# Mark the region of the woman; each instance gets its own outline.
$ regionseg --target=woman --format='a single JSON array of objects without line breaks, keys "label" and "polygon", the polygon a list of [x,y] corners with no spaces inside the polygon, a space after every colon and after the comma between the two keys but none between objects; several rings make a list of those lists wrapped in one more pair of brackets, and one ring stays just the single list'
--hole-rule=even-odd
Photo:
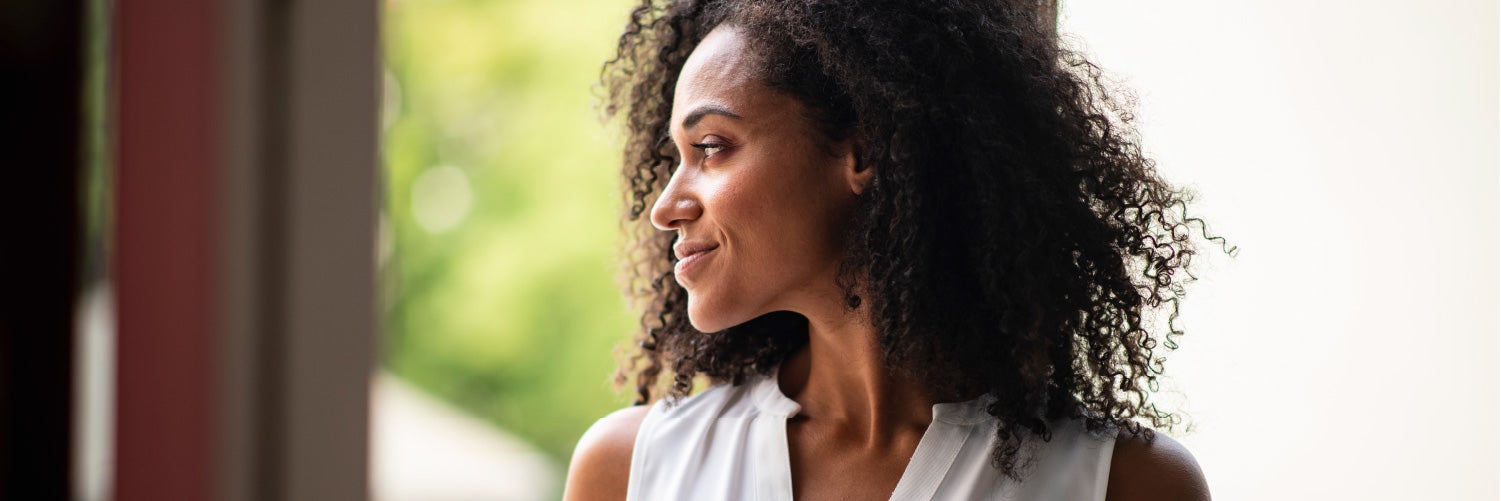
[{"label": "woman", "polygon": [[[1129,111],[1105,94],[1097,68],[1060,46],[1037,6],[993,1],[911,1],[645,0],[635,11],[605,74],[611,115],[625,115],[630,223],[648,219],[631,252],[633,285],[645,311],[639,351],[617,379],[634,374],[639,404],[602,418],[579,440],[564,494],[568,500],[635,499],[1209,499],[1206,484],[1192,456],[1172,439],[1137,422],[1165,428],[1176,420],[1149,402],[1175,328],[1158,337],[1145,313],[1177,305],[1190,255],[1186,195],[1160,180],[1132,137]],[[697,380],[710,387],[690,397]]]}]

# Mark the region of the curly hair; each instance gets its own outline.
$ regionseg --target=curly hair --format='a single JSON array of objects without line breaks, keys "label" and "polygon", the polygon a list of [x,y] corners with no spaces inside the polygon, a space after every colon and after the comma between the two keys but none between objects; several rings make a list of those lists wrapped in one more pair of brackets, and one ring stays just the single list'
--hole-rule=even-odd
[{"label": "curly hair", "polygon": [[[1084,56],[1059,44],[1050,9],[1034,2],[986,0],[932,1],[906,0],[641,0],[602,71],[606,117],[622,118],[627,131],[624,160],[627,294],[643,312],[636,352],[623,360],[615,381],[624,385],[633,375],[638,404],[690,394],[698,381],[739,384],[754,374],[765,374],[808,342],[806,319],[788,312],[772,313],[719,332],[698,332],[687,320],[686,293],[673,278],[673,233],[654,230],[644,216],[677,167],[676,153],[666,139],[677,76],[698,41],[719,24],[732,24],[744,32],[764,83],[803,102],[809,119],[832,139],[859,137],[861,162],[876,168],[849,224],[837,280],[850,308],[868,307],[886,366],[941,394],[1003,394],[987,410],[998,421],[994,466],[1013,478],[1018,474],[1018,453],[1027,434],[1051,440],[1050,420],[1081,417],[1090,431],[1118,428],[1152,439],[1152,427],[1171,428],[1180,418],[1152,404],[1165,354],[1183,332],[1173,324],[1195,250],[1190,224],[1232,256],[1236,251],[1186,212],[1193,193],[1167,184],[1143,154],[1132,121],[1133,97],[1114,88]],[[1164,326],[1154,312],[1170,312]]]}]

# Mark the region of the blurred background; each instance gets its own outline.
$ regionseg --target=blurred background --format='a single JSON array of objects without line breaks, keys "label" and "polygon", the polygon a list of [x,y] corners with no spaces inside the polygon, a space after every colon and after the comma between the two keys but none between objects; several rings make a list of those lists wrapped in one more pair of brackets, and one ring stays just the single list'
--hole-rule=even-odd
[{"label": "blurred background", "polygon": [[[381,271],[385,328],[381,361],[393,388],[410,385],[536,452],[511,456],[533,462],[523,470],[506,469],[483,472],[499,487],[530,492],[539,500],[559,497],[565,467],[577,439],[594,420],[631,401],[611,388],[612,350],[630,335],[636,317],[627,311],[614,278],[622,196],[616,193],[620,134],[602,123],[592,90],[633,2],[572,0],[553,2],[395,0],[385,3],[384,38],[383,148],[386,189],[381,220]],[[376,460],[415,457],[406,450],[383,449],[377,433]],[[393,429],[395,444],[433,444]],[[400,477],[404,468],[376,471]],[[375,419],[380,429],[382,407],[377,405]],[[442,427],[412,428],[412,434]],[[432,484],[453,482],[440,476]],[[528,481],[539,486],[517,489]]]},{"label": "blurred background", "polygon": [[[610,387],[616,353],[637,322],[617,292],[619,131],[599,121],[596,82],[633,1],[414,0],[293,2],[152,0],[7,3],[0,38],[0,64],[47,78],[2,79],[12,115],[71,139],[55,144],[12,134],[15,165],[75,165],[77,169],[17,169],[0,204],[28,245],[0,243],[0,443],[0,499],[216,499],[557,500],[575,441],[590,423],[631,400]],[[1085,52],[1134,97],[1144,149],[1167,179],[1200,195],[1192,210],[1240,250],[1234,259],[1204,249],[1179,324],[1188,331],[1168,361],[1162,403],[1185,412],[1188,426],[1172,433],[1197,456],[1217,499],[1497,499],[1501,492],[1501,203],[1497,4],[1483,1],[1206,2],[1065,0],[1058,7],[1063,42]]]}]

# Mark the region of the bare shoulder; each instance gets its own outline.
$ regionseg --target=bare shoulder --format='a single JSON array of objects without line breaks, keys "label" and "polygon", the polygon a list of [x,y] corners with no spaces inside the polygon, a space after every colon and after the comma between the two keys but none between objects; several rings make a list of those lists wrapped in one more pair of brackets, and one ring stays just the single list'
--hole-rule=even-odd
[{"label": "bare shoulder", "polygon": [[1143,435],[1135,435],[1122,431],[1117,438],[1112,458],[1107,486],[1106,501],[1156,500],[1175,501],[1202,501],[1211,499],[1206,480],[1197,462],[1191,453],[1177,441],[1163,433],[1155,433],[1150,441]]},{"label": "bare shoulder", "polygon": [[577,444],[571,460],[563,497],[564,501],[615,501],[625,499],[633,448],[637,432],[650,408],[647,404],[617,410],[595,422],[583,435]]}]

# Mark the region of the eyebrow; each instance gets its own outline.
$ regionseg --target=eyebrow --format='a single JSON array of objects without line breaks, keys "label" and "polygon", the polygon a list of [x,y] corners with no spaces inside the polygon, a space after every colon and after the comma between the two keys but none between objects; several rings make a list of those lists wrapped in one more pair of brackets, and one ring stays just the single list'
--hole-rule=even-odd
[{"label": "eyebrow", "polygon": [[[709,115],[719,115],[735,119],[743,118],[728,108],[721,105],[712,104],[708,104],[697,107],[686,115],[681,122],[681,128],[686,129],[694,127],[704,118]],[[668,134],[669,141],[672,139],[671,130],[669,127]]]}]

